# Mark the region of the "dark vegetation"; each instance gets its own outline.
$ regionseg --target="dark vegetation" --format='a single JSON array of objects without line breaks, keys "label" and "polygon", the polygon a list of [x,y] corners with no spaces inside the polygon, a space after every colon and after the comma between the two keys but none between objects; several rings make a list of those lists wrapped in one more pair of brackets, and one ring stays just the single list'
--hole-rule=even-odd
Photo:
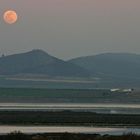
[{"label": "dark vegetation", "polygon": [[138,126],[139,128],[140,124],[140,115],[130,115],[110,114],[99,114],[87,112],[75,112],[69,111],[55,112],[37,111],[1,111],[0,114],[0,124],[5,125],[5,124],[12,125],[54,125],[81,125],[106,126],[132,126]]},{"label": "dark vegetation", "polygon": [[7,135],[2,135],[0,136],[0,140],[140,140],[140,136],[134,134],[130,134],[119,136],[114,136],[106,135],[102,136],[97,134],[78,134],[64,133],[54,134],[56,133],[50,134],[52,133],[48,134],[39,134],[29,135],[23,134],[19,132],[15,132],[11,133]]}]

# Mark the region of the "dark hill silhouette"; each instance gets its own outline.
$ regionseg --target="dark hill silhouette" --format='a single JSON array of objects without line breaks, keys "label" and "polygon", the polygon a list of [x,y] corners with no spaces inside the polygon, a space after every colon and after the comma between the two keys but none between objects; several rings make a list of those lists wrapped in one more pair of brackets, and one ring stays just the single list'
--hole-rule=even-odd
[{"label": "dark hill silhouette", "polygon": [[0,58],[0,75],[6,75],[25,74],[44,74],[50,76],[62,76],[71,77],[76,76],[81,77],[88,76],[88,72],[79,66],[76,65],[56,58],[41,50],[32,50],[32,51],[25,53],[17,54],[6,56]]},{"label": "dark hill silhouette", "polygon": [[97,77],[103,79],[115,79],[122,80],[127,79],[140,80],[139,75],[140,77],[140,55],[135,54],[119,53],[108,53],[96,55],[77,58],[68,61],[64,61],[53,56],[52,56],[45,52],[41,50],[32,50],[32,51],[24,53],[11,55],[8,56],[4,56],[0,58],[0,75],[6,75],[27,74],[40,74],[47,75],[53,77]]},{"label": "dark hill silhouette", "polygon": [[82,67],[88,70],[92,76],[95,76],[103,78],[118,78],[122,79],[127,78],[132,78],[136,79],[139,78],[140,74],[140,55],[135,54],[119,53],[104,53],[106,54],[102,54],[91,56],[82,57],[73,59],[67,62],[70,62],[77,65]]}]

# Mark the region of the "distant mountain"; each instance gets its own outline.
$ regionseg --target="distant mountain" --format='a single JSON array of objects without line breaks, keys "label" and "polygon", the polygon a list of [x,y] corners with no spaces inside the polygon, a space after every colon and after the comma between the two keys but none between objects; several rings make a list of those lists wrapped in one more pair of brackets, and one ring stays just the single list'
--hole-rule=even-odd
[{"label": "distant mountain", "polygon": [[105,78],[128,79],[130,78],[135,79],[140,79],[140,55],[135,54],[119,53],[104,53],[106,54],[102,54],[91,56],[77,58],[67,61],[74,64],[75,64],[89,71],[90,75],[95,76],[101,78]]},{"label": "distant mountain", "polygon": [[[90,56],[76,58],[68,61],[65,61],[57,58],[41,50],[33,50],[29,52],[0,57],[0,76],[3,75],[7,75],[8,78],[15,77],[15,78],[19,76],[19,78],[30,77],[37,77],[41,78],[43,76],[52,78],[56,79],[56,77],[61,80],[61,78],[71,78],[73,81],[75,78],[79,78],[83,81],[79,81],[82,83],[73,84],[69,83],[68,87],[85,88],[92,88],[96,87],[97,88],[102,87],[100,88],[113,87],[139,87],[140,85],[140,55],[135,54],[119,53],[108,53]],[[8,81],[8,79],[7,78],[5,82],[2,77],[0,80],[0,86],[2,85],[7,86],[9,82],[13,82],[13,81]],[[18,81],[14,81],[16,84],[14,85],[18,85]],[[11,87],[11,83],[9,84]],[[61,86],[60,84],[58,87]],[[4,83],[7,82],[7,84]]]},{"label": "distant mountain", "polygon": [[32,51],[25,53],[17,54],[6,56],[1,57],[0,60],[0,75],[14,75],[23,74],[46,75],[52,77],[77,77],[96,78],[101,79],[100,82],[107,82],[107,80],[112,83],[113,82],[117,80],[119,82],[117,83],[124,82],[128,82],[129,80],[132,82],[140,82],[140,55],[123,53],[108,53],[96,55],[77,58],[68,61],[64,61],[53,56],[52,56],[45,52],[41,50],[32,50]]},{"label": "distant mountain", "polygon": [[7,75],[26,74],[44,74],[50,76],[54,76],[75,77],[75,76],[82,77],[88,77],[89,75],[87,71],[83,68],[74,64],[58,59],[41,50],[32,50],[32,51],[25,53],[17,54],[6,56],[0,58],[0,75]]}]

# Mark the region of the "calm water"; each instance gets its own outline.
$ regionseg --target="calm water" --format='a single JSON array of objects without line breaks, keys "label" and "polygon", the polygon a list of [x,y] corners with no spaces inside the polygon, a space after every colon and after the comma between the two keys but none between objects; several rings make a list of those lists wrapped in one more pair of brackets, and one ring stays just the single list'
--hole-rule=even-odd
[{"label": "calm water", "polygon": [[50,104],[41,103],[43,104],[39,103],[0,103],[0,110],[70,110],[87,111],[91,111],[99,113],[105,113],[118,114],[116,113],[125,114],[140,114],[140,104],[84,104],[64,103],[48,103]]},{"label": "calm water", "polygon": [[20,131],[24,133],[61,133],[65,132],[74,133],[94,133],[103,134],[120,135],[126,133],[130,133],[130,132],[138,134],[140,134],[140,129],[136,128],[111,128],[95,127],[78,127],[64,126],[66,127],[56,126],[51,127],[43,126],[37,126],[39,127],[33,126],[27,126],[29,127],[25,126],[0,126],[0,134],[5,134],[15,131]]},{"label": "calm water", "polygon": [[112,92],[108,89],[49,89],[23,88],[0,88],[0,110],[53,110],[53,111],[57,110],[88,111],[100,113],[125,114],[140,114],[140,92],[135,91],[131,93],[119,93],[121,92],[116,93]]}]

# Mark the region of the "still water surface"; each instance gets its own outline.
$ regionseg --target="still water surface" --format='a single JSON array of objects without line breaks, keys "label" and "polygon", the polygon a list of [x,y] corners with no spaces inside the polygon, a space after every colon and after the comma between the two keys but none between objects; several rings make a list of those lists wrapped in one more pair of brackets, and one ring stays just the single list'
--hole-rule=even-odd
[{"label": "still water surface", "polygon": [[103,113],[122,114],[140,114],[140,104],[108,104],[106,103],[102,104],[98,104],[100,103],[93,104],[77,103],[78,104],[72,103],[40,103],[0,103],[0,110],[73,110],[86,111],[90,111],[99,113]]},{"label": "still water surface", "polygon": [[92,127],[80,127],[64,126],[65,127],[59,126],[36,126],[38,127],[34,126],[0,126],[0,134],[4,134],[9,133],[15,131],[20,131],[24,133],[62,133],[66,132],[73,133],[92,133],[105,134],[118,135],[129,133],[131,132],[136,134],[140,134],[140,129],[136,128],[114,128]]}]

